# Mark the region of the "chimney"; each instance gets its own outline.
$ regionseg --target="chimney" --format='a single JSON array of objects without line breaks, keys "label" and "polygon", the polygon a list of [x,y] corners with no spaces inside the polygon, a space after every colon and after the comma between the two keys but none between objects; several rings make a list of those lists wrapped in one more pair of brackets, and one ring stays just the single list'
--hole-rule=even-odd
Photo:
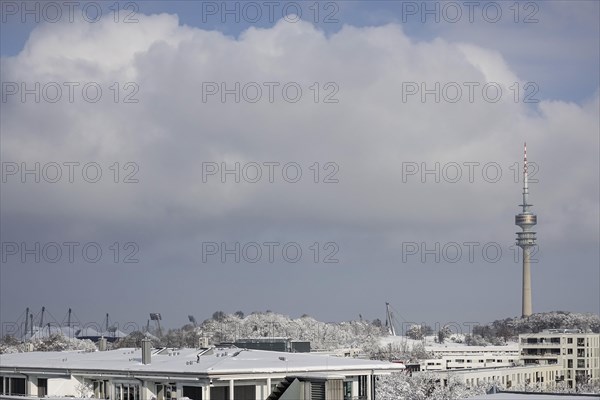
[{"label": "chimney", "polygon": [[99,351],[106,351],[107,349],[107,339],[103,337],[101,337],[98,342],[98,347]]},{"label": "chimney", "polygon": [[151,349],[152,347],[151,340],[147,339],[142,339],[142,364],[146,365],[151,364]]}]

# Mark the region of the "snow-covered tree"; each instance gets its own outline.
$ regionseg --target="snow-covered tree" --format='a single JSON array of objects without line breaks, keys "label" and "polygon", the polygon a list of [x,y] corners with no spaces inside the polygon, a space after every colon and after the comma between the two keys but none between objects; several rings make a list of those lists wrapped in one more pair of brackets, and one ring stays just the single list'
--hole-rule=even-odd
[{"label": "snow-covered tree", "polygon": [[0,345],[0,353],[11,353],[24,352],[28,350],[27,346],[32,346],[32,351],[64,351],[73,350],[96,351],[96,346],[92,341],[66,337],[61,332],[48,337],[36,338],[26,342],[15,342],[14,340],[7,342],[5,339]]},{"label": "snow-covered tree", "polygon": [[395,400],[400,399],[423,400],[427,399],[440,400],[453,400],[462,399],[486,393],[493,385],[500,387],[497,382],[493,382],[482,384],[474,388],[468,388],[461,380],[454,376],[450,376],[447,382],[443,382],[439,375],[429,372],[422,372],[411,374],[403,373],[396,373],[386,376],[380,376],[376,386],[376,398],[383,400]]},{"label": "snow-covered tree", "polygon": [[425,335],[425,333],[423,325],[415,324],[414,324],[410,326],[406,332],[406,336],[411,339],[418,340],[422,340]]},{"label": "snow-covered tree", "polygon": [[203,336],[211,338],[213,342],[226,341],[232,341],[243,338],[286,337],[295,340],[306,340],[311,342],[312,348],[326,350],[343,347],[361,347],[376,343],[382,334],[382,330],[365,321],[354,321],[335,323],[320,322],[309,316],[293,319],[287,316],[271,312],[266,313],[255,312],[242,318],[238,315],[223,315],[220,320],[212,319],[204,321],[196,330]]},{"label": "snow-covered tree", "polygon": [[93,393],[93,387],[91,383],[85,381],[85,379],[75,385],[75,390],[79,398],[87,398],[92,397]]}]

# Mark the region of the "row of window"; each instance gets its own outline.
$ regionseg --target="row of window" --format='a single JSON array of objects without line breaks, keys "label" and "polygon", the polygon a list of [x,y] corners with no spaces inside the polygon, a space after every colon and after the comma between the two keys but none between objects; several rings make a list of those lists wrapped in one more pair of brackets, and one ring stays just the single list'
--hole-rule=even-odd
[{"label": "row of window", "polygon": [[[522,338],[521,341],[522,344],[529,344],[533,345],[538,344],[557,344],[557,345],[561,343],[561,337],[553,337],[551,338]],[[576,342],[577,346],[585,346],[587,341],[587,346],[592,345],[592,342],[590,338],[576,338],[577,340]],[[573,344],[575,338],[569,336],[566,340],[566,344]]]},{"label": "row of window", "polygon": [[[493,362],[500,363],[507,363],[505,362],[511,363],[515,361],[512,359],[507,360],[497,359],[480,359],[476,361],[479,363],[495,363]],[[459,363],[465,363],[465,359],[455,359],[454,362]],[[473,360],[467,358],[466,363],[472,363]],[[452,362],[452,360],[447,360],[447,362]]]}]

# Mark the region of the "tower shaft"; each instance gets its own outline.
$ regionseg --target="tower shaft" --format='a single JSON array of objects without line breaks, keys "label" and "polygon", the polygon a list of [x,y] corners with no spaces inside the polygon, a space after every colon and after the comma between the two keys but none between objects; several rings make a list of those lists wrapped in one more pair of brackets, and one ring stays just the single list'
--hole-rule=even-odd
[{"label": "tower shaft", "polygon": [[523,249],[523,275],[522,279],[523,283],[522,292],[522,317],[529,317],[532,313],[532,308],[531,285],[531,279],[530,254],[529,247]]}]

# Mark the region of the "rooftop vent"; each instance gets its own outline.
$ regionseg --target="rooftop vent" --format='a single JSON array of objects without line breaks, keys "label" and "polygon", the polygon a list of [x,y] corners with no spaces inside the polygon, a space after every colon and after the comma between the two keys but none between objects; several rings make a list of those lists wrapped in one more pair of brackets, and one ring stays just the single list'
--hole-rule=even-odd
[{"label": "rooftop vent", "polygon": [[146,365],[151,364],[151,341],[147,339],[142,339],[142,364]]}]

